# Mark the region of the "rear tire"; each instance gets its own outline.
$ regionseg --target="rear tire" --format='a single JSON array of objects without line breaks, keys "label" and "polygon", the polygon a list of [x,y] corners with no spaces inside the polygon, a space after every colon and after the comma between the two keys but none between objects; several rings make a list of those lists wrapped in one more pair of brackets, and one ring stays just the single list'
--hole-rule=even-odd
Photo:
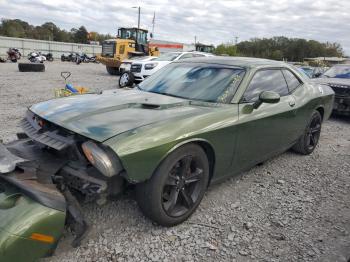
[{"label": "rear tire", "polygon": [[22,72],[44,72],[45,70],[45,65],[42,63],[19,63],[18,66],[19,71]]},{"label": "rear tire", "polygon": [[307,155],[312,153],[316,147],[318,143],[320,135],[322,123],[322,118],[321,114],[317,111],[314,111],[308,123],[303,135],[300,137],[298,141],[292,148],[294,151],[304,155]]},{"label": "rear tire", "polygon": [[123,73],[122,73],[119,79],[118,83],[120,88],[129,87],[131,87],[133,85],[134,81],[134,75],[130,72],[125,72]]},{"label": "rear tire", "polygon": [[206,154],[200,146],[193,144],[189,144],[179,148],[170,154],[158,167],[150,179],[143,183],[136,186],[136,195],[138,204],[144,215],[160,225],[165,226],[173,226],[185,221],[188,217],[192,215],[200,203],[203,197],[207,187],[209,178],[209,164]]},{"label": "rear tire", "polygon": [[111,75],[120,75],[119,68],[115,67],[111,67],[107,66],[106,67],[107,72]]}]

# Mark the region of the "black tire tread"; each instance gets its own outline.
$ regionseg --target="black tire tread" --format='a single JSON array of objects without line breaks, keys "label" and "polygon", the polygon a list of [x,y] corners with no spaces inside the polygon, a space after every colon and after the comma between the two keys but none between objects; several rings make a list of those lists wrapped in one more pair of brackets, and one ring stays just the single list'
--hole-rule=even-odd
[{"label": "black tire tread", "polygon": [[310,124],[316,113],[321,120],[322,122],[322,117],[319,111],[315,110],[312,115],[308,122],[306,127],[305,128],[303,135],[299,138],[297,142],[292,148],[292,150],[300,154],[304,155],[308,155],[312,153],[313,151],[313,150],[310,152],[305,144],[305,135]]},{"label": "black tire tread", "polygon": [[22,72],[44,72],[45,70],[45,65],[42,63],[19,63],[18,66],[19,71]]}]

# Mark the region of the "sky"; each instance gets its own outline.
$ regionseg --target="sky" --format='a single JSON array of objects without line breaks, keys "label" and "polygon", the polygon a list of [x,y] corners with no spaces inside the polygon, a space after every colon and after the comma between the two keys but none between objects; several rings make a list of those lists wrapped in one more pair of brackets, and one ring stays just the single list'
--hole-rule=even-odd
[{"label": "sky", "polygon": [[14,19],[18,18],[35,25],[39,25],[45,22],[53,22],[60,27],[69,30],[83,25],[90,31],[94,31],[116,35],[118,27],[137,26],[137,7],[141,6],[141,26],[151,31],[153,15],[155,11],[154,38],[159,39],[193,44],[195,36],[199,42],[216,45],[221,43],[234,42],[237,36],[238,42],[257,37],[287,36],[285,37],[313,39],[323,42],[337,42],[341,44],[346,54],[350,56],[350,0],[344,0],[263,0],[259,1],[239,0],[163,0],[128,0],[112,0],[106,1],[98,0],[0,0],[0,18]]}]

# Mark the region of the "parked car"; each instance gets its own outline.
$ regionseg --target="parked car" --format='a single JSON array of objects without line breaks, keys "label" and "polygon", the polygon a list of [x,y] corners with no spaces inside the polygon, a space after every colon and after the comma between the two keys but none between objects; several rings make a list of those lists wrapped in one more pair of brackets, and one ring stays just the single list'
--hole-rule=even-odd
[{"label": "parked car", "polygon": [[298,66],[298,69],[305,74],[310,78],[315,78],[320,77],[325,70],[323,67],[319,67],[303,66]]},{"label": "parked car", "polygon": [[335,99],[333,107],[333,113],[337,114],[350,116],[350,64],[338,64],[340,65],[335,65],[322,74],[320,78],[313,79],[314,82],[325,84],[329,86],[334,90],[335,94]]},{"label": "parked car", "polygon": [[16,140],[5,145],[0,143],[0,246],[3,261],[18,261],[17,257],[25,254],[17,250],[33,250],[25,253],[27,260],[34,260],[37,250],[41,254],[50,252],[57,243],[67,214],[76,231],[76,244],[84,235],[86,224],[82,210],[72,192],[79,192],[90,200],[103,201],[109,195],[121,194],[127,186],[134,185],[138,205],[146,216],[162,226],[173,226],[186,220],[198,207],[208,186],[238,174],[291,148],[303,155],[311,154],[318,145],[322,124],[331,113],[334,96],[332,89],[325,85],[311,84],[295,69],[282,62],[249,58],[205,57],[179,60],[166,66],[138,85],[135,89],[106,91],[96,94],[78,95],[41,102],[30,107],[21,123],[23,131]]},{"label": "parked car", "polygon": [[212,54],[200,52],[168,52],[170,53],[165,53],[161,55],[161,56],[157,58],[152,60],[151,62],[147,61],[140,61],[134,62],[132,63],[130,71],[133,73],[135,82],[140,82],[160,69],[174,61],[191,58],[198,57],[206,57],[213,56]]},{"label": "parked car", "polygon": [[134,75],[130,72],[131,66],[132,63],[137,61],[138,62],[144,62],[151,61],[157,58],[159,58],[155,56],[136,56],[124,61],[121,64],[119,68],[120,73],[119,82],[118,80],[119,87],[123,88],[124,87],[130,87],[133,85],[134,81]]},{"label": "parked car", "polygon": [[157,56],[135,56],[129,59],[125,60],[124,59],[120,66],[120,70],[122,74],[125,71],[130,71],[131,65],[134,62],[143,62],[152,61],[158,58]]}]

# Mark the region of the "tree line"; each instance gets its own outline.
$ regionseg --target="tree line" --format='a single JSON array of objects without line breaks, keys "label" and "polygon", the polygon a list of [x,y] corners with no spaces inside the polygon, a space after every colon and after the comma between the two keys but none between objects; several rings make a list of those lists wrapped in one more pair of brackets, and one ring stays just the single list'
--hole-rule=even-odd
[{"label": "tree line", "polygon": [[231,44],[219,44],[215,50],[216,55],[225,54],[232,56],[242,56],[264,58],[277,60],[298,61],[303,61],[304,58],[311,57],[340,57],[344,55],[343,49],[339,43],[331,43],[329,42],[323,43],[313,40],[309,40],[298,38],[289,38],[281,36],[280,37],[264,38],[253,38],[247,41],[242,41],[235,45]]},{"label": "tree line", "polygon": [[73,28],[69,31],[60,28],[51,22],[47,22],[39,26],[35,26],[28,23],[19,19],[2,19],[0,25],[0,35],[4,36],[13,37],[55,41],[62,42],[66,42],[81,43],[86,44],[91,41],[102,42],[107,39],[113,38],[113,36],[106,34],[100,34],[96,32],[88,32],[86,28],[82,26],[78,28]]},{"label": "tree line", "polygon": [[[289,38],[281,36],[280,37],[264,38],[253,38],[247,41],[243,41],[236,44],[221,44],[216,47],[215,54],[221,55],[240,56],[244,56],[273,59],[275,60],[302,61],[307,57],[311,57],[332,56],[339,57],[344,55],[343,49],[339,43],[331,43],[329,42],[323,43],[313,40],[309,40],[298,38]],[[43,40],[48,40],[62,42],[87,43],[90,41],[96,41],[101,43],[105,40],[114,37],[108,34],[100,34],[96,32],[88,32],[84,26],[77,28],[73,28],[69,31],[60,28],[51,22],[47,22],[39,26],[35,26],[19,19],[2,19],[0,25],[0,35],[11,37],[27,38]]]}]

